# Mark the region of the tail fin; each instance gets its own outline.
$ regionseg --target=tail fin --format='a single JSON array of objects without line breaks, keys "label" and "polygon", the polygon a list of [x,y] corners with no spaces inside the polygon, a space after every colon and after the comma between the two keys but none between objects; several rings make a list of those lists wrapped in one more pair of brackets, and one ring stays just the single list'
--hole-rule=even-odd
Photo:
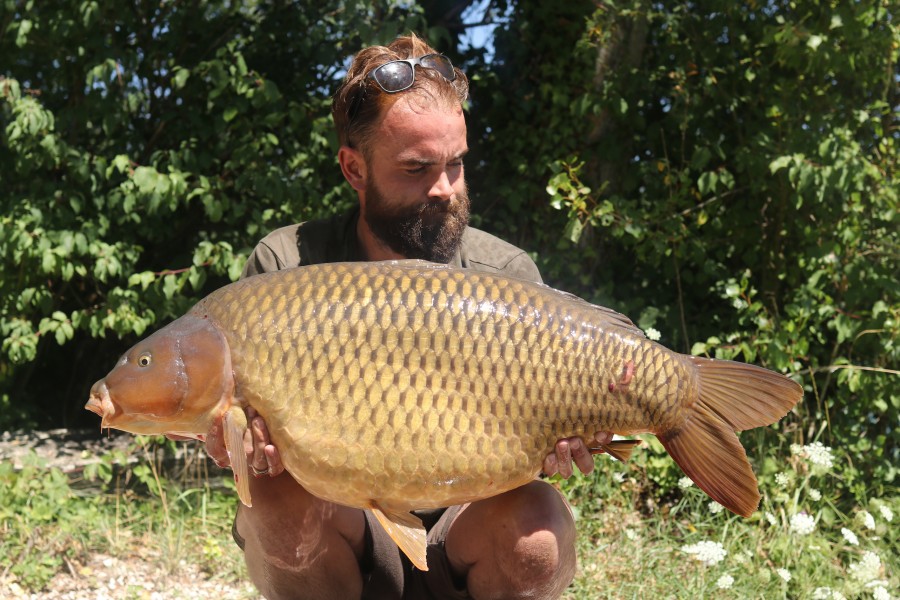
[{"label": "tail fin", "polygon": [[785,415],[802,398],[802,387],[781,374],[748,364],[689,356],[699,375],[699,397],[690,410],[685,422],[679,429],[661,433],[658,437],[667,451],[686,474],[712,498],[733,512],[748,517],[757,509],[760,498],[756,480],[743,448],[734,432],[772,424]]}]

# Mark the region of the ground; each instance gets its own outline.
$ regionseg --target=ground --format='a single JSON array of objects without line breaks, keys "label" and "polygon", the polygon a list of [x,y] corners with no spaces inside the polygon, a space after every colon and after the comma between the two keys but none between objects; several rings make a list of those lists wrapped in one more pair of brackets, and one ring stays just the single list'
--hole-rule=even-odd
[{"label": "ground", "polygon": [[161,560],[135,554],[125,557],[114,557],[95,553],[85,565],[67,564],[67,572],[57,574],[42,592],[35,594],[27,593],[15,582],[0,578],[0,597],[4,600],[22,599],[37,600],[174,600],[178,599],[217,600],[249,600],[259,598],[251,584],[238,585],[212,579],[195,565],[180,563],[174,573],[169,573],[160,566]]},{"label": "ground", "polygon": [[[254,600],[260,598],[250,582],[234,583],[233,569],[219,577],[204,571],[200,566],[181,560],[174,565],[162,555],[158,545],[141,539],[125,545],[129,549],[114,556],[103,553],[90,554],[82,564],[66,560],[65,569],[55,575],[46,588],[39,593],[27,593],[11,574],[7,565],[0,564],[0,600],[24,599],[105,600],[175,600],[179,599]],[[28,462],[30,454],[35,453],[43,463],[69,474],[74,486],[90,485],[80,480],[78,475],[87,465],[114,450],[125,451],[134,440],[134,436],[115,432],[100,434],[98,430],[90,431],[58,429],[49,431],[9,432],[0,433],[0,462],[10,462],[18,469]],[[182,464],[193,457],[177,456],[174,460]],[[237,548],[230,548],[230,540],[225,540],[226,551],[240,552]]]}]

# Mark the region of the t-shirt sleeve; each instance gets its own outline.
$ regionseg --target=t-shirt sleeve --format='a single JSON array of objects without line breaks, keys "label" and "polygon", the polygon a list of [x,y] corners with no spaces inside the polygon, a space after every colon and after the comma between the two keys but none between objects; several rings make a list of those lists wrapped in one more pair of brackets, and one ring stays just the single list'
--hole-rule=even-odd
[{"label": "t-shirt sleeve", "polygon": [[272,232],[260,241],[249,256],[241,275],[242,279],[257,274],[275,271],[287,268],[298,266],[300,262],[300,257],[298,241],[299,224],[281,228]]},{"label": "t-shirt sleeve", "polygon": [[535,263],[525,251],[486,232],[470,227],[465,232],[461,246],[461,266],[483,271],[496,273],[511,277],[543,283],[542,278]]},{"label": "t-shirt sleeve", "polygon": [[542,278],[537,266],[527,253],[523,252],[515,256],[506,266],[503,270],[503,273],[512,277],[529,280],[539,283],[543,283]]}]

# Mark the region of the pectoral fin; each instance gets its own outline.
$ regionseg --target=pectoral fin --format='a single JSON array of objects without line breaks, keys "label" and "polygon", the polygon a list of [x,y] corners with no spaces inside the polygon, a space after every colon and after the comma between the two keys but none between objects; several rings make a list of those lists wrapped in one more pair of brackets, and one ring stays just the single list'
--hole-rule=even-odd
[{"label": "pectoral fin", "polygon": [[237,492],[242,503],[247,506],[252,506],[249,485],[249,474],[248,465],[243,443],[244,434],[248,426],[246,416],[243,409],[238,407],[232,407],[224,414],[223,421],[224,439],[234,476]]},{"label": "pectoral fin", "polygon": [[371,510],[392,539],[418,569],[422,571],[427,571],[426,554],[427,545],[425,528],[419,518],[406,511],[399,511],[383,510],[376,505],[372,505]]}]

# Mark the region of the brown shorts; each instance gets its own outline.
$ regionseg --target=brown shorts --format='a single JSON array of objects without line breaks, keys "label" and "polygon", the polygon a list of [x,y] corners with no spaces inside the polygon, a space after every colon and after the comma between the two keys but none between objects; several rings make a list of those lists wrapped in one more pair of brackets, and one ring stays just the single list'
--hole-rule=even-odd
[{"label": "brown shorts", "polygon": [[[437,511],[416,512],[422,518],[427,530],[427,562],[430,569],[426,572],[416,569],[381,526],[371,511],[364,511],[366,521],[365,548],[360,563],[360,569],[363,579],[363,589],[361,600],[467,600],[471,598],[466,590],[465,581],[457,581],[453,575],[444,548],[444,543],[451,524],[464,506],[460,505]],[[237,545],[244,550],[244,540],[238,532],[235,518],[232,529],[232,535]]]}]

